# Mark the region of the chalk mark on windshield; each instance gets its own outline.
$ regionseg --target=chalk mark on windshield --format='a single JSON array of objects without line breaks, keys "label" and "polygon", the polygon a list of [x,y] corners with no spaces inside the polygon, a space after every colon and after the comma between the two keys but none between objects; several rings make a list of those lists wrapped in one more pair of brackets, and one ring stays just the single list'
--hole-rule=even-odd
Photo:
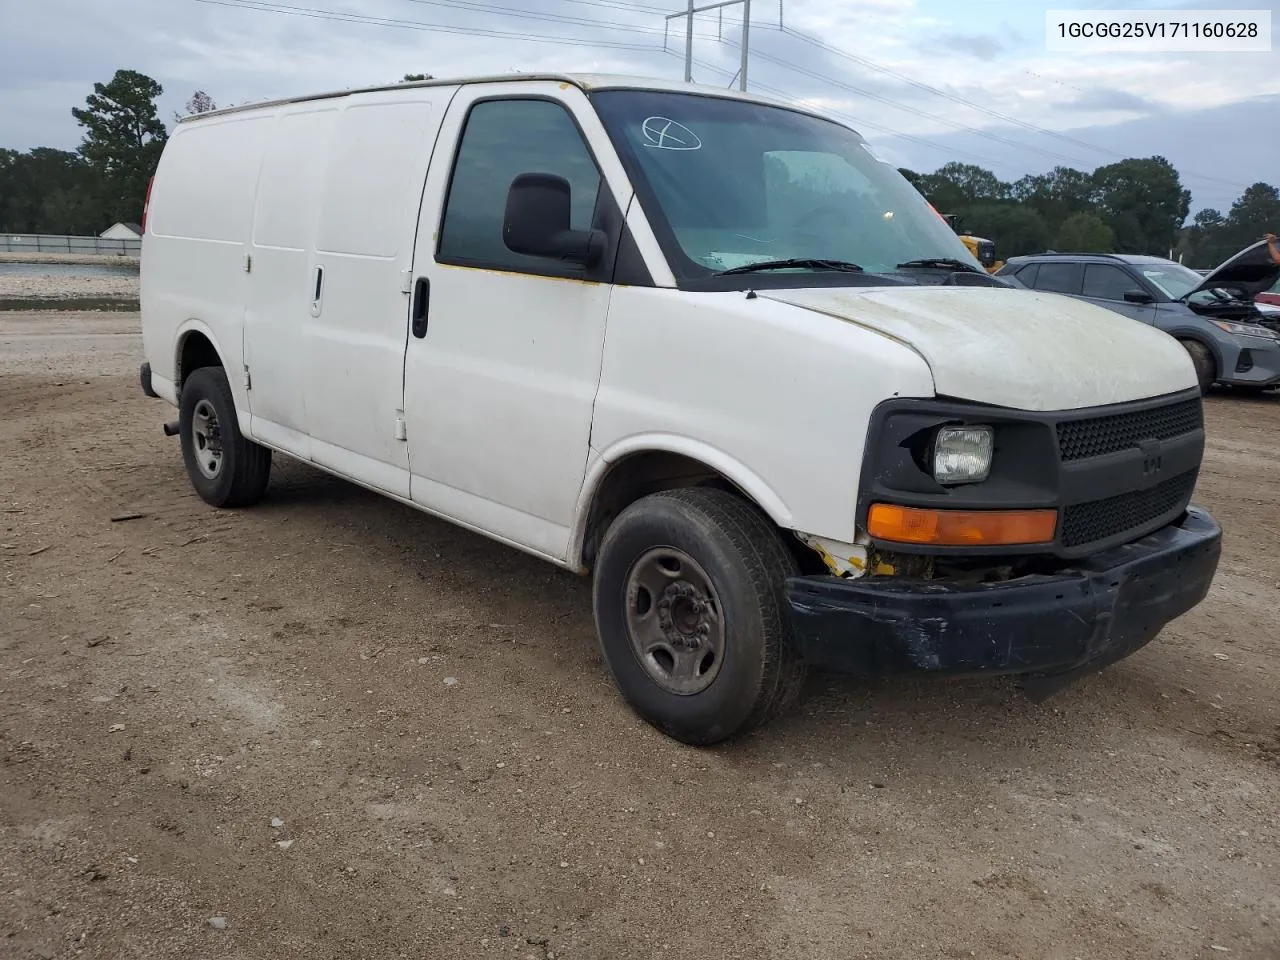
[{"label": "chalk mark on windshield", "polygon": [[659,149],[682,151],[697,150],[702,149],[702,141],[691,129],[669,118],[653,116],[645,119],[642,124],[642,134],[648,146]]}]

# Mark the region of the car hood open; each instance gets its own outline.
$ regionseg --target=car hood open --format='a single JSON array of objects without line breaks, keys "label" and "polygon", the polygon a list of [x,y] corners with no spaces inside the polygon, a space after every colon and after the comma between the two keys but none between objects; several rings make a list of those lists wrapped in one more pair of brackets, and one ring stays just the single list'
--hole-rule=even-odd
[{"label": "car hood open", "polygon": [[1177,392],[1197,385],[1193,367],[1184,349],[1173,337],[1119,314],[1063,295],[1008,288],[923,287],[821,288],[757,291],[759,297],[811,310],[870,329],[906,345],[920,355],[930,367],[938,395],[1027,410],[1065,410],[1130,401]]},{"label": "car hood open", "polygon": [[1266,241],[1259,241],[1237,253],[1206,275],[1200,285],[1182,297],[1183,302],[1196,293],[1214,288],[1227,287],[1238,290],[1249,300],[1274,286],[1280,277],[1280,265],[1271,260]]}]

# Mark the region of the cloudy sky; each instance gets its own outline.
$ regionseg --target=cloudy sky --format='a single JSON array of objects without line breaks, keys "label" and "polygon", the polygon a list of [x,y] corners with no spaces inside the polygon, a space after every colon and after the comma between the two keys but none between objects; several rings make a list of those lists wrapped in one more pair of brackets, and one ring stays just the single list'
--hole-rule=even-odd
[{"label": "cloudy sky", "polygon": [[[765,0],[752,0],[750,87],[827,110],[862,131],[886,159],[923,171],[953,159],[982,164],[1006,180],[1061,164],[1090,169],[1126,156],[1166,155],[1180,170],[1194,205],[1224,208],[1251,182],[1280,183],[1280,42],[1270,54],[1064,54],[1045,51],[1045,10],[1052,8],[1272,8],[1273,30],[1280,31],[1278,0],[781,0]],[[673,20],[664,52],[664,13],[686,6],[681,0],[0,0],[0,146],[75,148],[80,134],[69,110],[119,67],[151,74],[164,85],[163,114],[168,120],[198,88],[225,104],[398,80],[407,71],[446,76],[526,70],[588,70],[680,78],[684,22]],[[739,62],[740,6],[696,20],[694,80],[728,87]]]}]

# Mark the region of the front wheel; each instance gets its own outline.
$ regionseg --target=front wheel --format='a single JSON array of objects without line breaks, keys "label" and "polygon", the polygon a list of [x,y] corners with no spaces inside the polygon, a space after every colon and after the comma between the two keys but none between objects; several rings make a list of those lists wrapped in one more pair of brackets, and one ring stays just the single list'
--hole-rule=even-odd
[{"label": "front wheel", "polygon": [[192,372],[182,384],[179,411],[179,430],[184,460],[192,485],[203,500],[216,507],[246,506],[261,500],[270,479],[271,451],[245,438],[240,431],[232,394],[223,367],[202,367]]},{"label": "front wheel", "polygon": [[1183,339],[1182,344],[1187,351],[1193,363],[1202,395],[1208,393],[1217,376],[1216,365],[1214,358],[1210,350],[1203,344],[1197,341]]},{"label": "front wheel", "polygon": [[748,503],[722,489],[688,488],[653,494],[630,505],[611,525],[600,548],[594,574],[594,614],[602,648],[622,695],[642,718],[680,741],[709,746],[767,722],[794,702],[806,671],[795,650],[784,611],[782,591],[786,579],[798,572],[793,558],[768,520]]}]

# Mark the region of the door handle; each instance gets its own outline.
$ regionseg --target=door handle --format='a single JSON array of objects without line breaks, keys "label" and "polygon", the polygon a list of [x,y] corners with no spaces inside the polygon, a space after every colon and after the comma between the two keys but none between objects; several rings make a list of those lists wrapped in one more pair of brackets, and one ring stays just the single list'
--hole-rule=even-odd
[{"label": "door handle", "polygon": [[428,313],[430,286],[428,278],[424,277],[418,277],[415,283],[412,303],[411,320],[411,333],[416,338],[421,339],[426,336],[428,325]]},{"label": "door handle", "polygon": [[324,270],[323,265],[316,265],[314,275],[313,296],[311,304],[311,314],[313,317],[320,316],[323,292]]}]

